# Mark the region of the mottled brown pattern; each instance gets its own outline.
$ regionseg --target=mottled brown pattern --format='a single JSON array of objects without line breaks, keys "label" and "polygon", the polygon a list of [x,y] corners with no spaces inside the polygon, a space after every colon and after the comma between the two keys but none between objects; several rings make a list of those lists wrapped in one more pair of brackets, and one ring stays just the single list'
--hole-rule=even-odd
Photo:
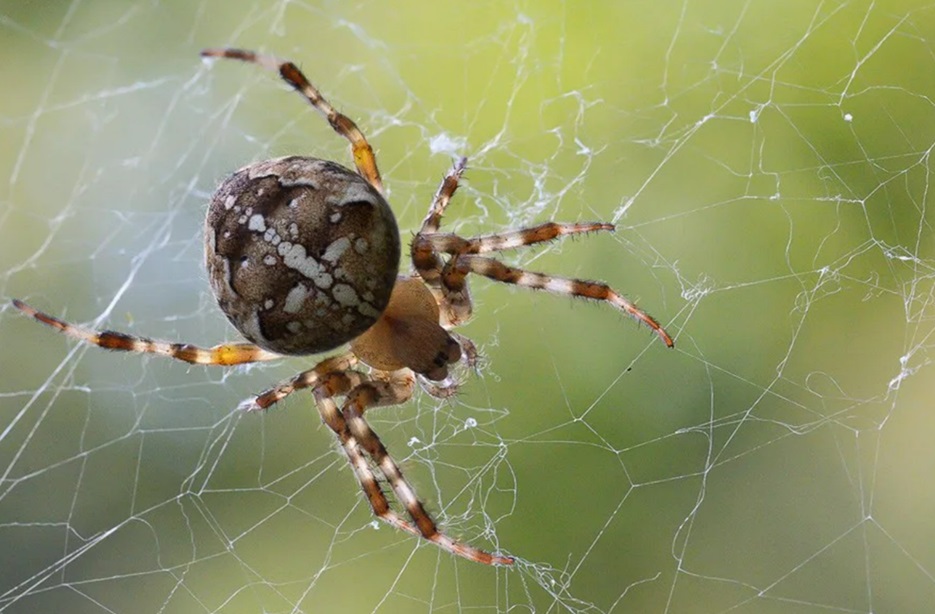
[{"label": "mottled brown pattern", "polygon": [[[373,325],[388,302],[398,270],[400,251],[399,231],[387,201],[359,175],[335,163],[308,157],[293,156],[254,164],[237,171],[221,184],[211,201],[205,223],[206,265],[212,288],[220,306],[235,327],[248,339],[264,349],[283,354],[311,354],[333,349],[349,341]],[[297,252],[304,267],[289,261]]]}]

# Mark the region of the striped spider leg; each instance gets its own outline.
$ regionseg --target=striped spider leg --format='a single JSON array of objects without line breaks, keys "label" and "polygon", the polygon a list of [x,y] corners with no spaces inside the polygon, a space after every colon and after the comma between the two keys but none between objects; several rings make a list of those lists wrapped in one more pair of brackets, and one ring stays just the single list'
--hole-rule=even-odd
[{"label": "striped spider leg", "polygon": [[277,74],[324,116],[335,131],[349,141],[355,165],[360,175],[379,192],[383,195],[384,189],[373,149],[362,132],[353,120],[335,110],[332,106],[311,83],[295,64],[289,61],[282,61],[270,55],[260,54],[248,50],[228,48],[214,48],[201,51],[202,57],[222,58],[233,59],[258,65]]},{"label": "striped spider leg", "polygon": [[64,321],[40,311],[17,299],[13,299],[12,305],[26,315],[74,339],[109,350],[158,354],[192,364],[231,366],[278,359],[283,355],[265,350],[253,344],[246,343],[222,344],[207,348],[200,347],[190,344],[160,341],[109,330],[97,331],[78,326]]},{"label": "striped spider leg", "polygon": [[[460,557],[486,565],[512,565],[512,557],[493,554],[455,540],[441,532],[377,435],[364,419],[364,412],[370,408],[402,404],[410,399],[414,389],[415,373],[406,368],[390,372],[374,370],[367,374],[355,369],[360,360],[350,351],[321,361],[313,367],[240,404],[239,409],[248,411],[265,410],[298,390],[310,389],[323,421],[335,434],[375,515],[392,526],[423,538]],[[15,298],[12,304],[26,315],[74,339],[109,350],[157,354],[192,364],[230,366],[283,358],[280,354],[269,352],[251,344],[222,344],[209,348],[144,338],[110,330],[97,331],[72,324],[35,309]],[[372,467],[368,456],[412,520],[408,521],[393,510],[380,485],[382,481]],[[334,398],[345,397],[340,410]]]},{"label": "striped spider leg", "polygon": [[[601,282],[558,277],[508,266],[494,258],[482,255],[550,241],[564,236],[599,231],[614,231],[614,225],[607,223],[566,223],[546,222],[536,226],[467,238],[450,233],[439,232],[441,219],[466,167],[466,158],[461,158],[444,178],[420,230],[411,243],[411,257],[414,268],[427,284],[440,296],[443,312],[451,326],[463,323],[470,318],[472,311],[467,279],[470,272],[496,281],[568,296],[573,296],[606,302],[652,329],[668,347],[674,347],[674,340],[657,321],[627,298]],[[449,256],[446,262],[441,255]]]},{"label": "striped spider leg", "polygon": [[[514,558],[489,553],[452,539],[440,531],[380,439],[364,418],[364,413],[368,408],[402,404],[409,400],[413,392],[415,381],[414,373],[409,368],[390,372],[372,371],[369,376],[355,371],[341,371],[327,374],[313,392],[324,421],[335,433],[345,452],[375,515],[395,527],[429,540],[448,552],[476,562],[491,565],[512,565]],[[406,521],[391,508],[374,471],[367,460],[367,455],[388,482],[396,498],[403,506],[413,522]],[[337,396],[345,396],[345,401],[340,411],[333,399]]]}]

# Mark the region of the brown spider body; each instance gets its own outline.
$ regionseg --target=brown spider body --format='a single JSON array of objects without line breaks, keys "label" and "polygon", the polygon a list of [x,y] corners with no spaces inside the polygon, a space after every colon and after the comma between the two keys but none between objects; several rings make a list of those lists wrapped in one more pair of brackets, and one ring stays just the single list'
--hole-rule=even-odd
[{"label": "brown spider body", "polygon": [[263,349],[287,355],[322,353],[351,341],[373,325],[387,306],[398,272],[400,253],[399,232],[394,215],[384,197],[358,174],[333,162],[305,157],[293,156],[252,164],[234,173],[220,185],[212,198],[205,221],[205,263],[213,292],[223,312],[242,335]]},{"label": "brown spider body", "polygon": [[[30,317],[69,336],[106,349],[159,354],[194,364],[235,365],[331,350],[349,343],[350,348],[241,403],[240,410],[266,409],[298,390],[309,389],[324,423],[334,432],[375,515],[393,526],[423,538],[456,555],[484,564],[511,565],[513,558],[490,553],[457,541],[441,532],[364,416],[369,409],[404,403],[412,396],[417,379],[428,393],[439,398],[450,396],[458,386],[449,376],[449,366],[461,359],[472,365],[478,355],[471,340],[450,330],[468,320],[473,312],[467,283],[471,273],[504,283],[605,302],[650,327],[669,348],[675,343],[655,320],[605,283],[557,277],[507,266],[488,254],[549,241],[567,235],[613,230],[611,223],[544,223],[538,226],[467,238],[439,231],[442,217],[467,165],[464,158],[455,163],[440,185],[409,251],[414,275],[398,276],[400,245],[396,220],[386,201],[373,150],[354,122],[334,109],[293,63],[239,49],[208,49],[202,56],[237,59],[275,71],[327,119],[334,130],[349,141],[357,173],[332,162],[297,155],[256,163],[243,168],[224,181],[211,200],[205,224],[206,267],[218,305],[238,331],[253,343],[223,344],[207,348],[79,327],[50,316],[14,299],[13,305]],[[382,486],[386,482],[409,520],[393,508]]]}]

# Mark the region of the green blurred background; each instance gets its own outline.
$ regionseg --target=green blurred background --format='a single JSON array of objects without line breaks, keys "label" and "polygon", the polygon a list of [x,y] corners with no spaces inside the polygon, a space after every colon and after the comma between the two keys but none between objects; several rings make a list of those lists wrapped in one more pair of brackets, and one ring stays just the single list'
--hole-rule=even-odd
[{"label": "green blurred background", "polygon": [[[424,612],[428,611],[657,612],[904,612],[929,610],[935,601],[935,508],[932,395],[933,271],[930,152],[935,141],[935,7],[911,2],[541,2],[409,3],[110,1],[28,3],[0,0],[0,238],[0,610],[15,612]],[[336,106],[358,121],[376,148],[390,196],[407,238],[455,156],[470,156],[470,169],[446,224],[466,235],[547,220],[612,219],[618,231],[506,256],[535,270],[607,280],[658,318],[678,340],[674,351],[610,308],[475,282],[476,319],[463,329],[480,347],[486,362],[451,403],[426,398],[370,414],[374,426],[450,535],[518,557],[515,569],[484,569],[373,522],[354,479],[306,395],[260,416],[233,412],[240,400],[310,365],[307,359],[227,371],[83,348],[22,318],[7,302],[14,296],[81,323],[205,345],[236,338],[211,298],[201,264],[200,228],[207,199],[223,175],[250,161],[296,152],[349,161],[346,144],[272,76],[252,66],[199,60],[200,48],[225,45],[262,49],[296,61]]]}]

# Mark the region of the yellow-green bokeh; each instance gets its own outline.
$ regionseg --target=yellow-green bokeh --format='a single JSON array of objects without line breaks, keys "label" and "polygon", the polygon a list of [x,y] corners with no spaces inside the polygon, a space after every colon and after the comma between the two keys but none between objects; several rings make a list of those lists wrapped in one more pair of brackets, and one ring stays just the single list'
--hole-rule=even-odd
[{"label": "yellow-green bokeh", "polygon": [[935,139],[934,9],[908,2],[575,2],[383,3],[93,2],[0,4],[0,173],[0,299],[22,298],[57,315],[150,336],[208,344],[235,337],[211,298],[201,264],[200,227],[206,200],[223,174],[250,161],[296,152],[348,161],[347,145],[301,100],[255,66],[200,61],[201,47],[227,45],[261,49],[295,60],[337,107],[358,121],[375,146],[390,196],[406,236],[418,224],[444,171],[458,154],[471,157],[467,179],[450,211],[449,227],[470,235],[543,220],[614,220],[619,230],[506,257],[532,269],[605,280],[655,315],[678,339],[674,351],[610,308],[475,282],[476,319],[463,329],[482,349],[484,366],[450,403],[425,399],[372,414],[373,424],[452,535],[518,556],[516,570],[490,569],[455,559],[383,525],[375,531],[352,475],[306,395],[262,416],[234,413],[238,401],[308,366],[304,360],[228,372],[78,347],[4,308],[0,322],[0,607],[19,612],[496,611],[731,612],[922,611],[935,599],[935,547],[930,356],[932,275],[929,151]]}]

